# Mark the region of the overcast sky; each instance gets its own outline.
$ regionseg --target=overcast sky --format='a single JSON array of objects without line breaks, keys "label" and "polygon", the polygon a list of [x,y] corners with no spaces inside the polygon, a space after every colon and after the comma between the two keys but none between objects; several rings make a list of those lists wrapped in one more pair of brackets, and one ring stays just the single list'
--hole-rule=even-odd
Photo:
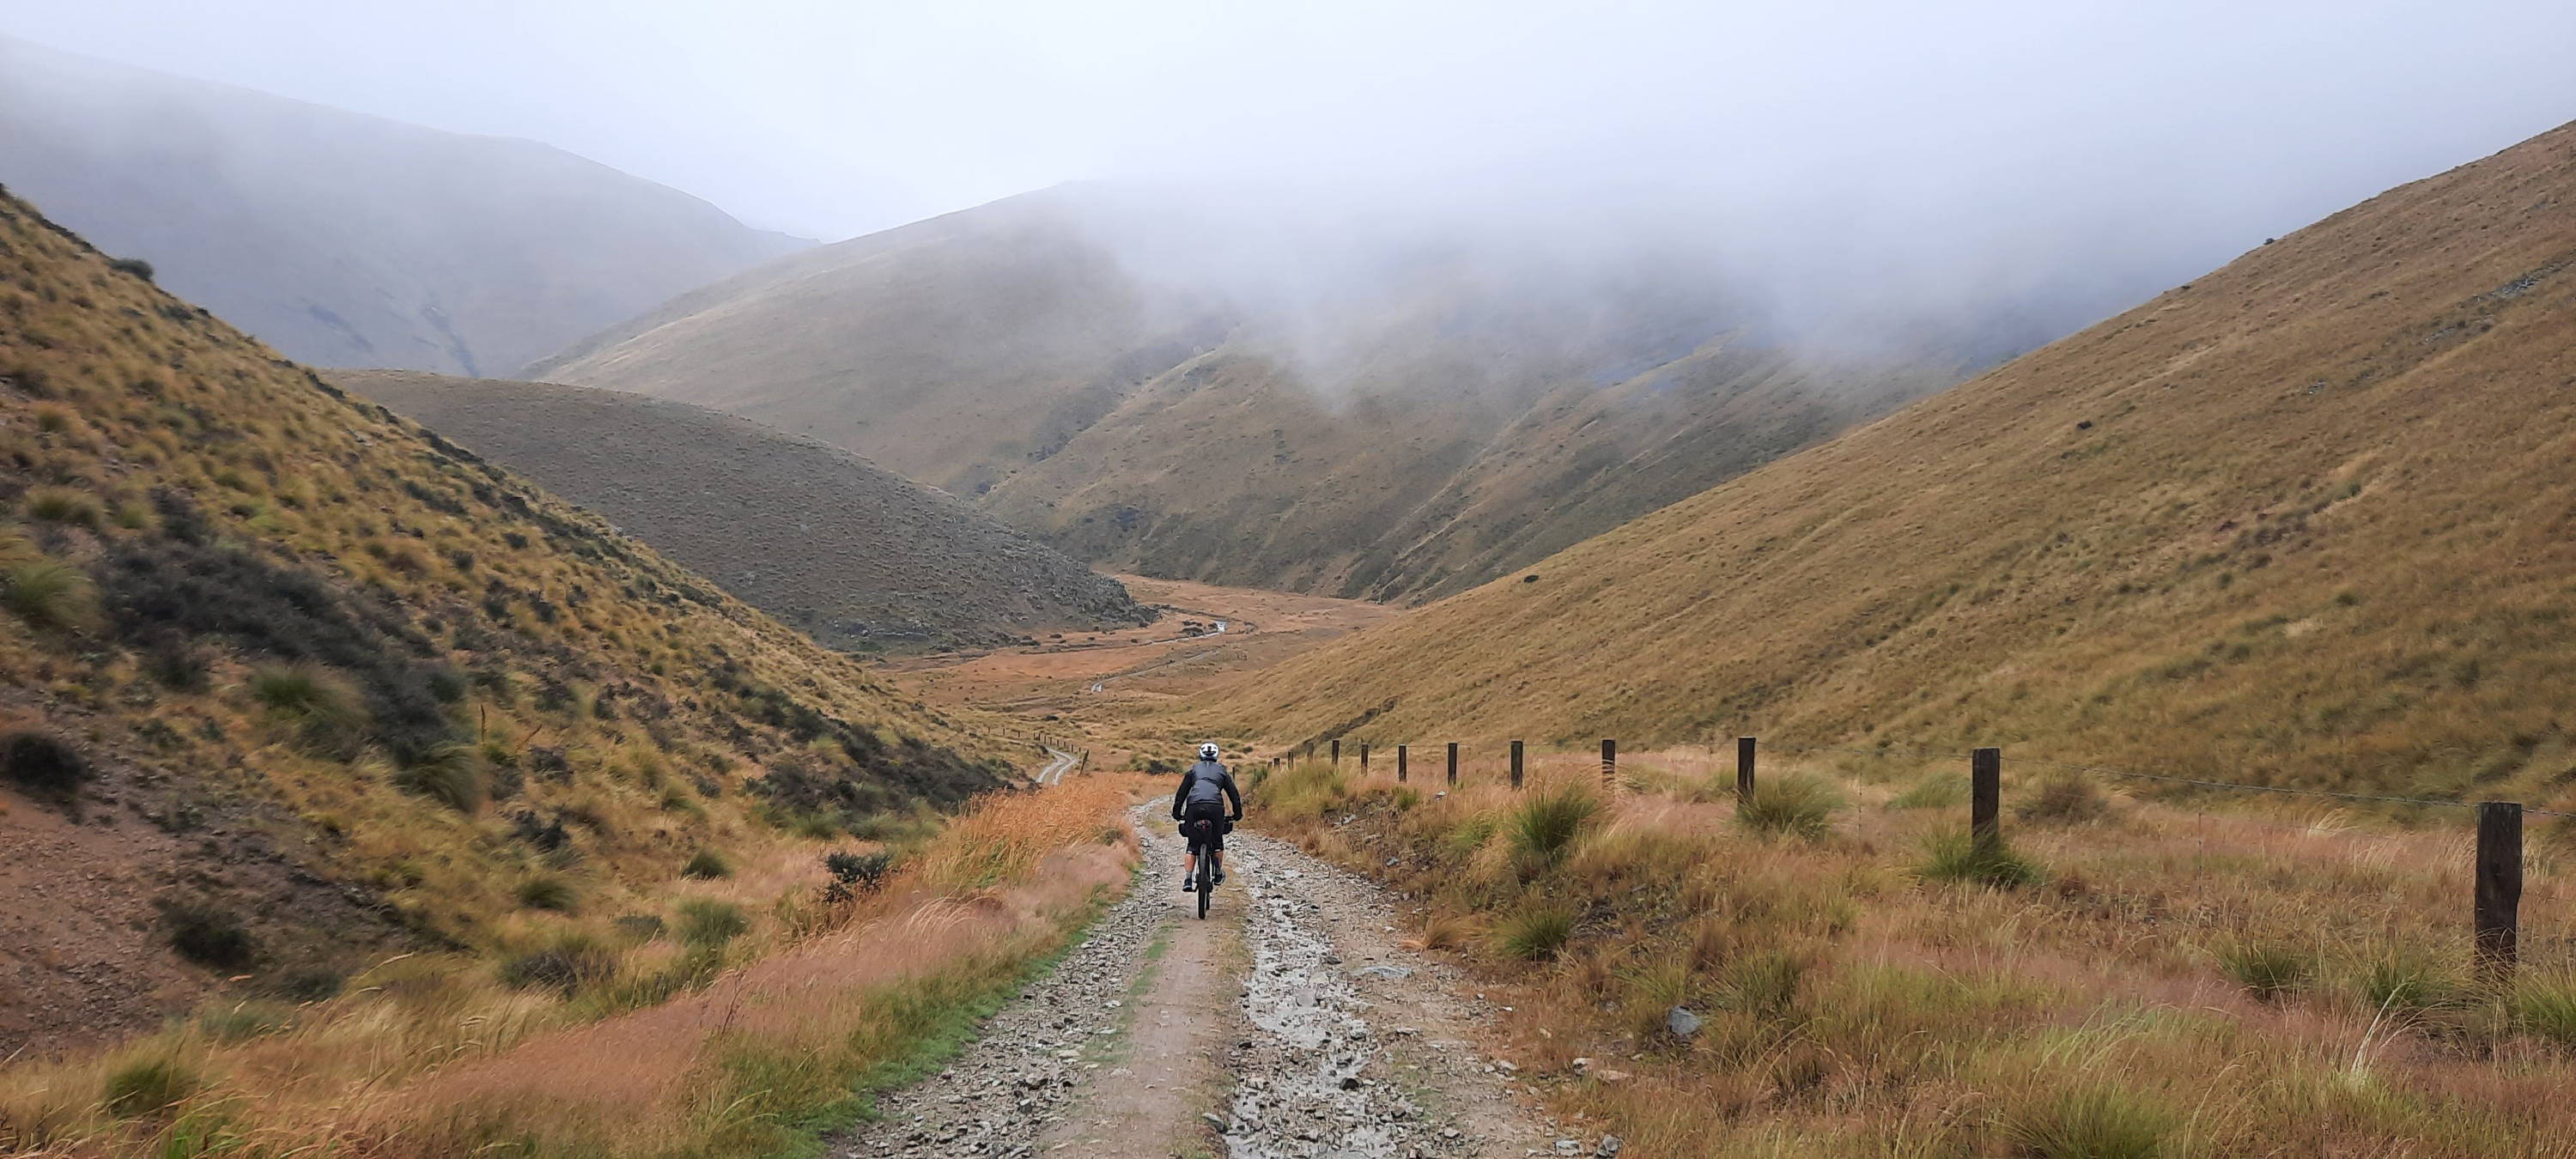
[{"label": "overcast sky", "polygon": [[1980,241],[2034,245],[2164,213],[2245,233],[2281,232],[2390,184],[2471,159],[2576,116],[2576,5],[2557,3],[2023,3],[1592,3],[1129,0],[944,0],[900,5],[848,0],[446,0],[436,4],[324,0],[85,0],[6,8],[0,29],[56,47],[455,130],[536,138],[707,197],[755,224],[833,239],[1073,178],[1138,177],[1279,181],[1441,203],[1647,208],[1698,202],[1872,221],[1882,232],[1944,227],[1971,216]]}]

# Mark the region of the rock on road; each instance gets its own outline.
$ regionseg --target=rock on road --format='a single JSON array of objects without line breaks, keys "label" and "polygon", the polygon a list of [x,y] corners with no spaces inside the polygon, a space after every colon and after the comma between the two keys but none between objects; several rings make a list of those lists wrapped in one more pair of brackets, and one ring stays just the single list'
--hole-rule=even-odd
[{"label": "rock on road", "polygon": [[1460,995],[1452,968],[1397,945],[1393,911],[1379,888],[1282,843],[1240,831],[1229,838],[1229,880],[1203,923],[1179,883],[1180,843],[1158,806],[1136,810],[1146,858],[1132,889],[1097,921],[1080,945],[984,1026],[978,1038],[937,1074],[880,1098],[877,1118],[831,1141],[835,1156],[1092,1157],[1226,1156],[1230,1159],[1440,1159],[1599,1153],[1593,1140],[1565,1140],[1517,1101],[1512,1067],[1479,1054],[1476,1025],[1494,1012]]}]

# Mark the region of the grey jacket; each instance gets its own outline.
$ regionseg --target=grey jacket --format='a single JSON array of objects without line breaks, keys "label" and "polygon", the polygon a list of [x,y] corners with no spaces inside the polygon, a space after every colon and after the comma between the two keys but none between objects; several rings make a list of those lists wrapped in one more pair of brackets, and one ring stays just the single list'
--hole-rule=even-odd
[{"label": "grey jacket", "polygon": [[1174,797],[1171,813],[1173,820],[1182,819],[1186,804],[1214,804],[1222,800],[1230,806],[1230,818],[1241,819],[1242,805],[1238,790],[1228,771],[1220,763],[1202,760],[1193,765],[1184,775]]}]

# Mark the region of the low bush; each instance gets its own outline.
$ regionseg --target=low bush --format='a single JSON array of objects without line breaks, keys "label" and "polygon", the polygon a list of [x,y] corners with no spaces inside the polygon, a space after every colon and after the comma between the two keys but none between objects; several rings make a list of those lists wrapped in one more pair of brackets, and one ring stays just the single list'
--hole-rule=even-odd
[{"label": "low bush", "polygon": [[578,895],[572,885],[561,878],[549,875],[541,875],[522,882],[517,891],[517,901],[524,908],[569,914],[578,908]]},{"label": "low bush", "polygon": [[1969,833],[1951,832],[1935,836],[1928,842],[1925,856],[1917,871],[1923,877],[1930,880],[1968,883],[2003,889],[2019,888],[2037,883],[2044,876],[2038,867],[2016,854],[2001,840],[1979,842]]},{"label": "low bush", "polygon": [[77,631],[93,626],[97,620],[97,592],[88,577],[77,569],[56,561],[40,559],[12,565],[0,572],[0,603],[29,626],[40,630]]},{"label": "low bush", "polygon": [[1549,863],[1559,860],[1584,828],[1599,813],[1600,803],[1588,790],[1575,787],[1565,787],[1542,792],[1511,810],[1505,828],[1514,849],[1524,856]]},{"label": "low bush", "polygon": [[700,849],[691,856],[684,865],[681,872],[686,877],[703,880],[730,877],[734,872],[733,864],[720,852],[713,849]]},{"label": "low bush", "polygon": [[1569,940],[1573,931],[1574,915],[1569,907],[1554,902],[1534,901],[1525,904],[1507,914],[1496,923],[1493,934],[1496,949],[1505,956],[1526,961],[1553,958]]},{"label": "low bush", "polygon": [[511,954],[503,959],[498,970],[499,980],[513,989],[551,989],[568,999],[583,990],[615,978],[620,960],[615,952],[582,935],[569,933],[543,948]]},{"label": "low bush", "polygon": [[206,967],[237,971],[251,964],[256,952],[255,941],[238,914],[206,898],[170,898],[159,903],[160,917],[169,943],[182,957]]},{"label": "low bush", "polygon": [[1845,804],[1841,795],[1827,780],[1809,774],[1795,773],[1767,778],[1758,783],[1752,799],[1738,808],[1737,823],[1756,832],[1786,834],[1810,838],[1821,837],[1829,830],[1833,815]]},{"label": "low bush", "polygon": [[102,1088],[102,1101],[113,1115],[128,1118],[161,1113],[187,1098],[198,1086],[198,1077],[193,1069],[175,1057],[155,1054],[136,1058],[113,1067],[107,1072]]},{"label": "low bush", "polygon": [[718,948],[749,931],[749,919],[738,905],[711,898],[690,898],[682,901],[677,908],[679,941],[693,948]]},{"label": "low bush", "polygon": [[841,901],[857,895],[873,893],[883,888],[893,864],[893,857],[889,852],[878,851],[866,853],[837,852],[824,855],[823,865],[834,881],[826,889],[827,900]]},{"label": "low bush", "polygon": [[293,728],[300,745],[318,754],[344,760],[357,756],[364,746],[369,732],[369,719],[358,692],[340,675],[317,665],[302,663],[262,665],[254,670],[248,686],[252,699],[268,709],[275,719]]},{"label": "low bush", "polygon": [[0,737],[0,773],[28,791],[59,797],[71,795],[90,777],[90,771],[80,754],[67,743],[51,735],[30,731],[19,731]]},{"label": "low bush", "polygon": [[156,271],[150,262],[139,258],[111,258],[107,263],[111,269],[136,277],[148,282],[154,280]]}]

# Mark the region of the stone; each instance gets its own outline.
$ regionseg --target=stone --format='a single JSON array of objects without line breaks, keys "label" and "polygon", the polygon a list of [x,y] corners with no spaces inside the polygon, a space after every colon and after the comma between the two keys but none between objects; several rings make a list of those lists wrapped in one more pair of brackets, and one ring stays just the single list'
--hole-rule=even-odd
[{"label": "stone", "polygon": [[1696,1034],[1702,1026],[1702,1020],[1696,1014],[1684,1007],[1677,1006],[1669,1010],[1666,1021],[1667,1028],[1674,1036],[1687,1039]]}]

